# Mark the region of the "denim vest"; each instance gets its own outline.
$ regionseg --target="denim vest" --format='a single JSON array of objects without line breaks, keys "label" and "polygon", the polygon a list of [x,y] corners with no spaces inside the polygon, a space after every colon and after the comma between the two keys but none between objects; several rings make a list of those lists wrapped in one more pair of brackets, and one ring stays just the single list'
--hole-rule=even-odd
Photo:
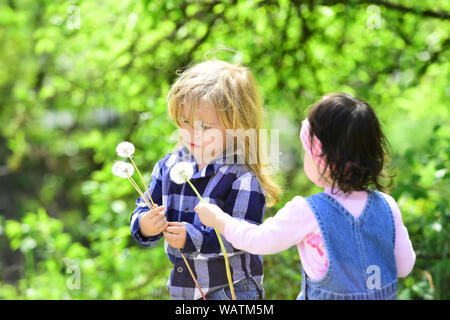
[{"label": "denim vest", "polygon": [[302,300],[309,299],[322,300],[326,299],[333,300],[349,299],[364,300],[395,300],[397,296],[397,272],[394,254],[395,234],[395,226],[392,211],[385,198],[377,191],[369,191],[368,198],[365,208],[359,218],[354,217],[338,202],[332,197],[325,193],[316,194],[306,198],[318,222],[328,254],[328,266],[324,277],[319,280],[314,280],[307,277],[306,273],[302,270],[302,289],[297,299]]}]

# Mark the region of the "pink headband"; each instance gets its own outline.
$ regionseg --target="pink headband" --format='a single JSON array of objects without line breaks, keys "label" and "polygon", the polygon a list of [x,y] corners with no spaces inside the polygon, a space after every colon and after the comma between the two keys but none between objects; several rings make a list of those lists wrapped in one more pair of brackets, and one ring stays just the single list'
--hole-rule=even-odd
[{"label": "pink headband", "polygon": [[312,147],[311,149],[310,128],[310,124],[307,118],[302,121],[302,127],[300,133],[300,137],[304,150],[309,153],[312,157],[315,163],[320,167],[325,168],[326,164],[325,158],[321,156],[322,152],[322,145],[319,139],[314,135],[312,137]]}]

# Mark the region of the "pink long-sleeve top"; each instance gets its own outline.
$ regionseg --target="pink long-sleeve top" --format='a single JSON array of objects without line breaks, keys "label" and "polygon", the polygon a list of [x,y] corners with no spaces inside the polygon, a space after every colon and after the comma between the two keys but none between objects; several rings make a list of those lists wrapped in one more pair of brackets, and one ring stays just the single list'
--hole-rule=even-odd
[{"label": "pink long-sleeve top", "polygon": [[[297,246],[303,268],[308,276],[315,280],[320,280],[325,274],[328,261],[326,249],[317,220],[305,199],[300,196],[295,196],[292,200],[286,203],[284,207],[279,210],[275,216],[267,218],[264,223],[258,226],[242,220],[233,219],[225,225],[224,236],[235,248],[247,251],[253,254],[273,254],[287,249],[295,245]],[[406,277],[411,271],[414,265],[416,257],[406,228],[403,223],[399,208],[395,200],[385,193],[381,193],[386,199],[392,209],[395,225],[395,243],[394,252],[398,277]],[[345,195],[343,193],[331,194],[331,188],[327,188],[323,191],[335,199],[356,218],[360,216],[368,198],[367,192],[361,191]]]}]

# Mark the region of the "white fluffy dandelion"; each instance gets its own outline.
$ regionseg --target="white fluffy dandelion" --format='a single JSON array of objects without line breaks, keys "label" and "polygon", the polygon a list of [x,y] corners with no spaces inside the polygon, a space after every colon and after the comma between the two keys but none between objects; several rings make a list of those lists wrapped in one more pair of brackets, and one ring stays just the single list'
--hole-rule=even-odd
[{"label": "white fluffy dandelion", "polygon": [[130,164],[122,161],[118,161],[114,163],[112,167],[112,173],[117,176],[121,178],[130,178],[134,173],[134,169],[133,165]]},{"label": "white fluffy dandelion", "polygon": [[[125,141],[118,144],[116,148],[116,152],[120,157],[129,158],[132,164],[122,161],[118,161],[113,164],[112,169],[113,174],[122,178],[127,178],[151,210],[155,205],[150,195],[150,193],[140,172],[132,157],[135,151],[134,145],[129,142]],[[187,163],[179,163],[178,169],[174,167],[170,173],[171,178],[177,183],[181,184],[185,182],[190,182],[189,180],[193,174],[193,167]],[[151,205],[148,201],[147,197],[140,189],[132,177],[133,176],[135,168],[138,173],[144,186],[144,189],[147,189],[147,194],[150,199]],[[185,257],[181,251],[179,251],[190,273],[192,278],[201,294],[204,300],[206,300],[205,296],[200,287]],[[197,191],[197,195],[200,196]]]},{"label": "white fluffy dandelion", "polygon": [[[147,185],[142,176],[137,166],[132,157],[135,151],[135,147],[132,143],[127,141],[123,141],[117,145],[116,150],[117,154],[121,157],[125,158],[129,158],[135,170],[137,171],[145,191],[147,189],[148,194],[150,194],[148,190]],[[127,168],[127,172],[131,172],[130,167],[129,168],[130,164]],[[154,207],[154,203],[150,196],[150,200],[152,204]],[[134,183],[134,179],[133,181],[129,181],[131,182]],[[134,173],[134,170],[132,170],[132,173]],[[136,186],[137,188],[137,183]]]},{"label": "white fluffy dandelion", "polygon": [[121,157],[127,158],[131,157],[134,153],[135,152],[135,148],[133,144],[129,142],[125,141],[123,141],[117,145],[116,150],[117,154]]},{"label": "white fluffy dandelion", "polygon": [[178,184],[182,184],[186,182],[191,178],[194,173],[193,168],[191,164],[187,162],[180,162],[176,164],[175,164],[171,170],[170,173],[170,177],[172,181]]},{"label": "white fluffy dandelion", "polygon": [[122,170],[124,162],[122,161],[115,161],[112,167],[112,173],[116,176],[120,177]]}]

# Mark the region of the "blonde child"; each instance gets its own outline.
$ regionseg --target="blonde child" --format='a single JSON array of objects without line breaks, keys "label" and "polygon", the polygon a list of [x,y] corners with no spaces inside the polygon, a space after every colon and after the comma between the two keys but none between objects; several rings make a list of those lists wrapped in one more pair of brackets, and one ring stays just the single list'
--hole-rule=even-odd
[{"label": "blonde child", "polygon": [[235,219],[216,206],[209,204],[200,204],[195,209],[204,225],[215,227],[237,248],[256,254],[271,254],[285,250],[293,245],[297,245],[303,269],[301,291],[297,299],[397,299],[397,277],[406,277],[415,264],[415,255],[406,229],[402,222],[400,210],[392,197],[378,190],[384,190],[380,179],[384,177],[383,169],[387,148],[387,141],[380,128],[379,122],[372,108],[365,102],[347,94],[329,94],[315,104],[302,124],[300,137],[305,154],[304,169],[308,178],[318,186],[324,188],[323,192],[307,197],[296,196],[273,216],[258,226]]},{"label": "blonde child", "polygon": [[[173,85],[168,95],[168,114],[179,125],[180,141],[174,152],[166,154],[154,167],[149,189],[153,201],[161,206],[150,210],[142,198],[138,199],[130,220],[132,236],[144,247],[155,247],[161,238],[165,238],[165,251],[173,265],[168,282],[171,299],[197,299],[202,298],[179,252],[184,254],[207,300],[214,299],[231,299],[223,257],[214,229],[202,224],[194,210],[199,200],[189,184],[178,185],[170,180],[170,169],[180,161],[187,162],[193,166],[194,174],[190,180],[205,200],[216,205],[233,216],[254,223],[262,223],[268,197],[268,207],[278,201],[280,191],[269,175],[263,174],[264,168],[258,138],[255,145],[247,137],[238,136],[249,129],[258,129],[262,126],[263,110],[256,83],[250,71],[245,67],[216,60],[211,60],[196,65],[184,71]],[[224,241],[230,265],[236,299],[261,299],[265,295],[262,285],[263,273],[263,258],[232,247],[228,242]],[[236,135],[230,134],[238,130]]]}]

